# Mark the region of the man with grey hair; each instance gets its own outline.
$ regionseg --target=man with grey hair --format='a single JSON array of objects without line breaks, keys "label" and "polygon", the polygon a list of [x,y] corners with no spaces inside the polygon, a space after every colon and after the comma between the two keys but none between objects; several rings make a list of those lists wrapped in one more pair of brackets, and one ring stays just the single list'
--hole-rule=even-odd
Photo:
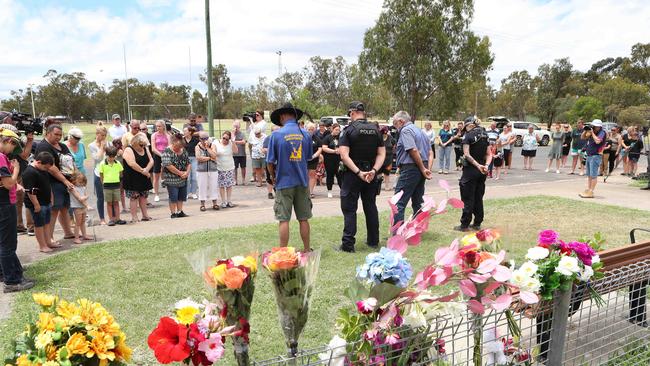
[{"label": "man with grey hair", "polygon": [[233,122],[233,140],[237,148],[237,151],[233,153],[233,158],[235,166],[235,173],[234,171],[236,185],[238,184],[237,173],[238,167],[241,171],[241,177],[242,185],[246,185],[246,145],[247,141],[245,135],[241,130],[241,123],[238,119]]},{"label": "man with grey hair", "polygon": [[110,135],[112,140],[119,139],[121,139],[123,135],[127,132],[127,130],[125,126],[121,124],[121,118],[119,114],[113,114],[112,117],[113,126],[112,126],[108,129],[109,135]]},{"label": "man with grey hair", "polygon": [[400,172],[399,178],[395,187],[395,193],[404,192],[397,203],[398,210],[394,218],[394,222],[396,223],[404,220],[404,214],[406,206],[410,199],[414,213],[418,212],[422,206],[426,180],[432,179],[432,172],[428,169],[429,163],[433,161],[433,152],[430,145],[430,141],[425,133],[414,125],[409,114],[404,111],[399,111],[392,118],[393,126],[397,128],[399,132],[399,138],[396,147],[396,163]]}]

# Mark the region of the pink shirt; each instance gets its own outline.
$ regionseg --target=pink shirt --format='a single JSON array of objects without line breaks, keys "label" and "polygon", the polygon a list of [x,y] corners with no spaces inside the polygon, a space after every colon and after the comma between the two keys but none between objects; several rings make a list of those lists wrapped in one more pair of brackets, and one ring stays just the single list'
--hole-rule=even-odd
[{"label": "pink shirt", "polygon": [[[0,153],[0,176],[11,176],[13,173],[13,167],[8,158],[4,153]],[[11,204],[16,204],[16,184],[10,189],[8,190],[9,202]],[[7,191],[7,189],[3,187],[0,187],[1,190]]]},{"label": "pink shirt", "polygon": [[161,153],[168,147],[169,143],[169,139],[167,135],[156,132],[155,135],[154,139],[155,145],[157,150]]}]

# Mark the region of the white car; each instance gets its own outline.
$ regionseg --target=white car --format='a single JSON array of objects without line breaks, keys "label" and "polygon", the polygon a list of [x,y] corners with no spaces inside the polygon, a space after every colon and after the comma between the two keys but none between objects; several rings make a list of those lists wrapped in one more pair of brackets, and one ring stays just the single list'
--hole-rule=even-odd
[{"label": "white car", "polygon": [[338,124],[343,128],[348,125],[350,121],[350,117],[346,116],[325,116],[320,118],[320,121],[325,123],[326,125],[330,126],[334,123]]},{"label": "white car", "polygon": [[523,135],[528,132],[528,128],[531,124],[534,128],[534,132],[540,139],[540,146],[547,146],[549,143],[551,138],[551,134],[548,130],[543,130],[537,125],[533,123],[522,121],[510,121],[504,117],[488,117],[488,121],[493,121],[493,120],[497,122],[497,128],[501,131],[503,131],[504,127],[507,123],[511,123],[513,127],[512,131],[516,136],[515,146],[518,147],[522,146],[523,142]]}]

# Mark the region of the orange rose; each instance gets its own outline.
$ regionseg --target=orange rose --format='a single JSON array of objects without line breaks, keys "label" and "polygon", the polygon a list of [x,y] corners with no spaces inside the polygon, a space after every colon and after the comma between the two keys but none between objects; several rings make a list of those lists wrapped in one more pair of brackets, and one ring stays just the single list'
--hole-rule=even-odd
[{"label": "orange rose", "polygon": [[297,253],[293,247],[281,247],[279,248],[273,248],[271,253],[268,258],[268,266],[271,271],[285,270],[292,269],[298,266],[299,258],[299,253]]},{"label": "orange rose", "polygon": [[231,268],[226,271],[224,279],[224,283],[228,289],[240,289],[243,283],[247,277],[247,273],[238,268]]}]

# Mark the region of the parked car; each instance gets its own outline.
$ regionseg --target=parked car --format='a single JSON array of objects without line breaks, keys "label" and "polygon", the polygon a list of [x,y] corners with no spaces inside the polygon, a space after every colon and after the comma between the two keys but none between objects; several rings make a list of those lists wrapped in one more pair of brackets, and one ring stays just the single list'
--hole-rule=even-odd
[{"label": "parked car", "polygon": [[[540,137],[540,146],[547,146],[549,143],[551,138],[551,134],[549,131],[541,129],[542,128],[533,123],[522,121],[510,121],[504,117],[494,117],[501,119],[497,123],[497,127],[501,132],[505,125],[510,122],[513,127],[512,131],[516,136],[515,146],[518,147],[522,146],[523,142],[523,136],[527,131],[530,125],[534,126],[535,134]],[[491,116],[487,119],[490,120]]]},{"label": "parked car", "polygon": [[325,123],[326,125],[330,126],[335,122],[339,124],[342,128],[348,125],[350,121],[350,117],[346,116],[323,116],[325,117],[321,117],[320,121]]},{"label": "parked car", "polygon": [[[147,124],[147,126],[149,134],[153,134],[155,131],[155,124]],[[182,131],[177,128],[173,126],[171,126],[171,131],[169,131],[173,134],[181,133],[182,135]]]}]

